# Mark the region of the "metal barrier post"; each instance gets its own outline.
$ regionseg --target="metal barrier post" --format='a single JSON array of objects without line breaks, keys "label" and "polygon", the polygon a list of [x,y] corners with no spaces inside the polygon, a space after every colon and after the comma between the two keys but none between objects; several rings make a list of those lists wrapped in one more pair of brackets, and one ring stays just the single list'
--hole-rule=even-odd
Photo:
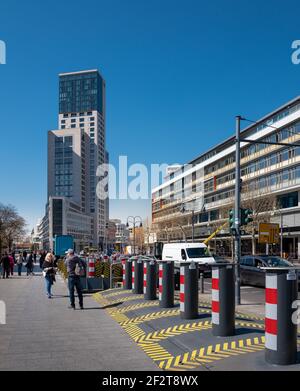
[{"label": "metal barrier post", "polygon": [[222,263],[219,263],[212,265],[212,332],[214,336],[231,336],[235,334],[235,296],[234,273],[234,264]]},{"label": "metal barrier post", "polygon": [[265,318],[265,361],[271,364],[286,365],[295,364],[297,361],[297,323],[293,318],[294,307],[297,309],[297,302],[296,307],[292,304],[297,300],[298,294],[298,283],[296,267],[267,267],[262,269],[266,271],[266,286],[265,293],[266,297]]},{"label": "metal barrier post", "polygon": [[133,293],[138,294],[143,294],[143,261],[140,259],[136,259],[138,260],[133,260],[132,265],[132,289]]},{"label": "metal barrier post", "polygon": [[201,272],[200,275],[200,293],[203,294],[204,292],[204,273]]},{"label": "metal barrier post", "polygon": [[[125,274],[123,274],[123,289],[132,289],[132,262],[130,259],[126,259],[128,260],[125,260],[125,270],[123,269],[123,273],[125,271]],[[124,268],[124,264],[123,267]]]},{"label": "metal barrier post", "polygon": [[174,261],[160,261],[159,264],[159,306],[163,308],[170,308],[174,307]]},{"label": "metal barrier post", "polygon": [[198,266],[195,262],[187,263],[180,263],[180,314],[181,318],[186,319],[193,319],[198,318]]},{"label": "metal barrier post", "polygon": [[157,299],[156,288],[156,264],[155,260],[146,260],[148,261],[144,261],[144,299],[147,300],[155,300]]},{"label": "metal barrier post", "polygon": [[93,258],[88,258],[88,278],[94,278],[95,276],[95,259]]}]

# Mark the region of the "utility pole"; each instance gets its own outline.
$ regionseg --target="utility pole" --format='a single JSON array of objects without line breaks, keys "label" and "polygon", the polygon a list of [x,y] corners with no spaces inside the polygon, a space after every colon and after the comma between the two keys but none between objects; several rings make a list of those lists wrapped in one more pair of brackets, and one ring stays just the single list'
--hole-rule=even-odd
[{"label": "utility pole", "polygon": [[192,242],[194,242],[194,208],[192,211]]},{"label": "utility pole", "polygon": [[241,200],[241,186],[240,163],[240,126],[241,116],[236,116],[236,136],[235,140],[236,146],[236,151],[235,182],[235,215],[234,213],[235,223],[234,225],[235,229],[235,241],[234,245],[235,253],[235,257],[234,259],[236,264],[235,267],[235,297],[236,305],[241,305],[240,284],[240,268],[241,246],[240,228],[241,220],[240,212]]},{"label": "utility pole", "polygon": [[280,211],[280,256],[282,259],[283,255],[283,215],[281,209]]}]

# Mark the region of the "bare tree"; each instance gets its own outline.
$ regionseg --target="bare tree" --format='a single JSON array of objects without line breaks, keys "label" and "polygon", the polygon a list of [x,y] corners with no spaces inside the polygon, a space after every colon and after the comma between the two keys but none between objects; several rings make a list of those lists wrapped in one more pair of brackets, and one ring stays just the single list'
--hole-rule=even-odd
[{"label": "bare tree", "polygon": [[273,193],[266,194],[259,190],[251,191],[246,185],[242,193],[242,200],[241,204],[242,208],[247,209],[251,209],[253,213],[252,214],[253,221],[246,226],[245,227],[246,232],[250,233],[252,238],[252,254],[256,254],[256,240],[255,236],[258,231],[260,223],[266,223],[270,222],[271,216],[275,206],[276,206],[276,197]]},{"label": "bare tree", "polygon": [[0,255],[2,252],[2,248],[7,247],[11,251],[14,239],[24,235],[26,231],[25,230],[26,223],[23,217],[19,215],[15,207],[11,205],[6,205],[0,204]]}]

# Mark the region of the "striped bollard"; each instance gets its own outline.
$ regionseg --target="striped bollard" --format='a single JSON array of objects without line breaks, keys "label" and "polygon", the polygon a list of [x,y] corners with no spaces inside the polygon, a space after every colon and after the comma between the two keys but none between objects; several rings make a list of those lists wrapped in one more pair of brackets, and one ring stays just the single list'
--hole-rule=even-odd
[{"label": "striped bollard", "polygon": [[132,263],[132,292],[136,294],[143,294],[143,261],[140,259],[134,259]]},{"label": "striped bollard", "polygon": [[126,277],[125,279],[126,273],[126,259],[122,258],[124,259],[121,259],[122,267],[122,283],[123,289],[127,289],[126,286]]},{"label": "striped bollard", "polygon": [[155,260],[147,260],[149,261],[144,261],[144,299],[147,300],[155,300],[157,299],[156,288],[156,264]]},{"label": "striped bollard", "polygon": [[187,263],[180,263],[180,315],[182,319],[194,319],[198,318],[198,264],[195,264],[195,262]]},{"label": "striped bollard", "polygon": [[95,259],[91,258],[89,258],[88,261],[88,278],[94,278],[95,276]]},{"label": "striped bollard", "polygon": [[214,336],[231,336],[235,334],[235,300],[234,277],[234,271],[233,264],[224,263],[212,264],[212,332]]},{"label": "striped bollard", "polygon": [[298,290],[298,281],[296,272],[296,268],[290,267],[268,267],[263,268],[266,272],[266,283],[265,296],[266,300],[265,313],[265,361],[271,364],[282,365],[296,364],[297,360],[297,323],[293,321],[293,312],[298,308],[292,305],[297,300]]},{"label": "striped bollard", "polygon": [[125,259],[125,264],[123,264],[123,260],[122,259],[123,269],[123,289],[130,290],[132,289],[132,261],[129,259]]},{"label": "striped bollard", "polygon": [[170,308],[174,307],[174,262],[170,261],[160,261],[159,264],[159,306],[163,308]]}]

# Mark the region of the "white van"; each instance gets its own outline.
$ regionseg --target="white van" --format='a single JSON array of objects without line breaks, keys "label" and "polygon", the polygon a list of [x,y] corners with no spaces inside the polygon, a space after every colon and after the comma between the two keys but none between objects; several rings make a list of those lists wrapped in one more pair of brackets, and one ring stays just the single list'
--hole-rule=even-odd
[{"label": "white van", "polygon": [[212,264],[217,262],[210,253],[207,247],[204,243],[167,243],[163,245],[162,258],[163,261],[175,261],[175,267],[179,267],[181,262],[189,262],[193,261],[198,263],[200,271],[204,271],[209,269],[208,265]]}]

